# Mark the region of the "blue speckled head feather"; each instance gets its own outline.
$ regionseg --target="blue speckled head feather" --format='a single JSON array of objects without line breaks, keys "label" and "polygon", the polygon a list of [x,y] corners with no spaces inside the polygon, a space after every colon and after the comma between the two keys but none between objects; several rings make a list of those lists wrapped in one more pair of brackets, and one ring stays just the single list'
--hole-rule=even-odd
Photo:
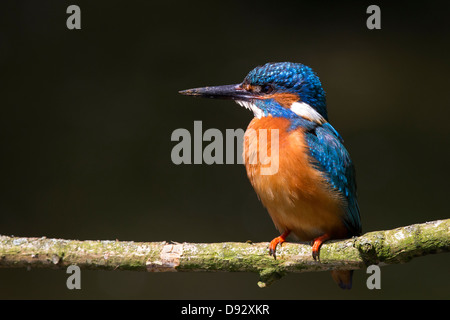
[{"label": "blue speckled head feather", "polygon": [[298,95],[301,101],[308,104],[312,107],[326,120],[328,120],[326,105],[326,97],[319,78],[313,70],[309,67],[299,63],[283,62],[277,63],[268,63],[262,66],[257,67],[250,71],[242,83],[263,86],[261,85],[271,84],[275,91],[282,92],[290,92]]}]

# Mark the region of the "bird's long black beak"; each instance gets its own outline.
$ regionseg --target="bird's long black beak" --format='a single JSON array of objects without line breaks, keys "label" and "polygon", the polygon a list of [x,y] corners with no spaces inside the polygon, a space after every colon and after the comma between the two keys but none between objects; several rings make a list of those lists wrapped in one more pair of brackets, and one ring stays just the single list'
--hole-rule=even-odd
[{"label": "bird's long black beak", "polygon": [[241,100],[245,101],[256,98],[249,92],[241,87],[241,84],[234,84],[232,85],[214,86],[198,88],[191,89],[179,91],[180,94],[200,97],[222,99]]}]

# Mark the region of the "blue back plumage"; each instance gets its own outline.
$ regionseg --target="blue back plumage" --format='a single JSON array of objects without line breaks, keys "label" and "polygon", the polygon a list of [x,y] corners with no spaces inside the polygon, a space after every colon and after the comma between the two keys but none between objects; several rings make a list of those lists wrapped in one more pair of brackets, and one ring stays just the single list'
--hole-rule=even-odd
[{"label": "blue back plumage", "polygon": [[356,195],[355,169],[348,153],[342,143],[342,139],[337,132],[328,122],[321,126],[316,126],[314,130],[307,132],[305,136],[306,141],[309,148],[309,154],[314,160],[313,165],[322,172],[325,178],[332,188],[336,189],[346,199],[346,214],[344,218],[344,222],[349,232],[350,236],[361,235],[361,220]]}]

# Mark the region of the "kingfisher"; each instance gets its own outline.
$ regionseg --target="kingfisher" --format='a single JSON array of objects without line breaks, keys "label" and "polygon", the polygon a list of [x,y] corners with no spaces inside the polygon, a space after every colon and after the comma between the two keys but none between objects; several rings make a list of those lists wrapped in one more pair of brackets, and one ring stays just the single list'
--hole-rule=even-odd
[{"label": "kingfisher", "polygon": [[[318,76],[311,68],[301,63],[277,62],[259,66],[250,71],[241,83],[237,84],[196,88],[180,91],[181,94],[200,97],[232,100],[253,112],[254,117],[249,124],[244,136],[244,163],[249,180],[263,205],[267,210],[280,235],[272,240],[269,245],[269,254],[276,258],[276,249],[290,235],[301,241],[309,241],[312,245],[312,257],[318,261],[321,244],[328,240],[349,238],[360,235],[362,230],[359,206],[357,201],[355,172],[354,165],[343,143],[343,138],[328,121],[326,95]],[[257,144],[263,130],[267,132],[276,131],[278,136],[277,151],[271,154],[272,162],[276,156],[277,171],[266,175],[263,171],[266,162],[263,155],[275,150],[273,140],[266,143],[267,150],[263,154]],[[343,289],[351,289],[353,270],[332,270],[331,274],[335,282]],[[260,161],[252,161],[256,158],[261,157]]]}]

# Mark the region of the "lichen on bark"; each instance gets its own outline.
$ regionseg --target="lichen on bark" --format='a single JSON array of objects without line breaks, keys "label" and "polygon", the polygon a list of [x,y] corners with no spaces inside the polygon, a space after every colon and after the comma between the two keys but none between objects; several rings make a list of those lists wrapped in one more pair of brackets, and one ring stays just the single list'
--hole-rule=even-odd
[{"label": "lichen on bark", "polygon": [[276,260],[268,254],[268,243],[235,242],[213,243],[180,243],[117,241],[102,240],[88,241],[57,239],[0,236],[0,268],[45,268],[64,269],[71,265],[77,265],[84,269],[103,270],[125,270],[159,272],[252,272],[260,275],[259,287],[265,287],[289,273],[321,271],[336,269],[360,269],[372,264],[383,265],[405,263],[416,257],[425,255],[450,251],[450,219],[447,219],[402,227],[391,230],[370,232],[358,237],[336,241],[330,241],[323,244],[320,251],[320,261],[315,261],[312,257],[310,244],[286,242],[278,248]]}]

